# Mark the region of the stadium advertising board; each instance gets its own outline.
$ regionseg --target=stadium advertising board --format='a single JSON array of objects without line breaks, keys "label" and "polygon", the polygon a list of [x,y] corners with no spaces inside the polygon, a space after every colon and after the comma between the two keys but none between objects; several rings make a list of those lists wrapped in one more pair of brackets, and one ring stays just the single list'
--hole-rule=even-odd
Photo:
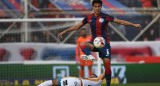
[{"label": "stadium advertising board", "polygon": [[[33,65],[15,64],[10,65],[8,64],[4,64],[0,66],[0,84],[1,86],[6,85],[36,85],[46,80],[61,77],[70,76],[74,76],[78,77],[79,75],[79,65],[75,64],[41,64]],[[111,65],[112,73],[112,78],[111,82],[112,84],[127,83],[147,83],[156,82],[160,82],[159,77],[160,77],[159,72],[160,74],[160,70],[159,68],[160,64],[113,64]],[[97,74],[95,73],[97,72],[96,69],[97,69],[95,65],[93,67],[93,73]],[[88,76],[87,70],[85,70],[85,76]],[[102,71],[104,71],[103,67],[102,66]],[[147,69],[150,68],[150,70]],[[102,82],[105,83],[105,82],[106,81]]]},{"label": "stadium advertising board", "polygon": [[[3,44],[4,43],[0,44],[0,52],[4,52],[6,53],[1,53],[1,56],[0,61],[16,61],[33,60],[49,60],[70,61],[74,61],[75,59],[75,55],[76,45],[74,44],[54,44],[32,43],[7,43]],[[137,50],[143,51],[146,50],[147,47],[148,51],[142,53],[147,54],[145,55],[144,56],[148,55],[146,52],[152,53],[153,56],[160,56],[160,42],[126,42],[119,42],[113,43],[115,42],[111,43],[113,53],[114,53],[115,50],[120,50],[115,52],[119,52],[125,49],[130,48],[137,48]],[[112,57],[114,57],[114,56],[112,53]],[[139,50],[142,49],[144,49],[145,50]],[[140,49],[138,49],[139,47]]]}]

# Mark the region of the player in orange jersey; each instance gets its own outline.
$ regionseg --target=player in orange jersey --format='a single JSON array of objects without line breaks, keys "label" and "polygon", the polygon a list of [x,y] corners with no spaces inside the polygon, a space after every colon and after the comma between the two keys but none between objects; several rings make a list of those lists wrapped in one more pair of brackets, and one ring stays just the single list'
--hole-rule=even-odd
[{"label": "player in orange jersey", "polygon": [[81,49],[80,48],[80,43],[84,42],[88,42],[91,41],[91,37],[87,35],[87,33],[86,29],[82,28],[80,32],[80,36],[77,40],[76,54],[76,63],[79,63],[80,67],[80,77],[83,78],[84,76],[84,68],[86,64],[88,67],[89,72],[89,76],[93,75],[92,74],[92,68],[93,62],[92,61],[88,61],[84,60],[81,58],[80,59],[81,55],[85,55]]}]

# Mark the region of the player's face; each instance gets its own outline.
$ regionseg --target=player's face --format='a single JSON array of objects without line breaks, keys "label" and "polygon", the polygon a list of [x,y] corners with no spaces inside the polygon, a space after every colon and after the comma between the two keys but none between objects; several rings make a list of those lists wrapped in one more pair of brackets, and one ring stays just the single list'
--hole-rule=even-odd
[{"label": "player's face", "polygon": [[94,5],[92,6],[95,14],[100,14],[101,13],[101,9],[102,7],[100,3],[94,3]]},{"label": "player's face", "polygon": [[80,35],[84,37],[87,35],[86,32],[86,30],[81,30],[81,31]]}]

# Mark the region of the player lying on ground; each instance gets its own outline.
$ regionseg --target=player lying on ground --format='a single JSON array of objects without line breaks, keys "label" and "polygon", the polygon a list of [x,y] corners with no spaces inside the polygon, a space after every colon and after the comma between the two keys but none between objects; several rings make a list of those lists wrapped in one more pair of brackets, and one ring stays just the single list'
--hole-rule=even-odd
[{"label": "player lying on ground", "polygon": [[49,80],[44,82],[37,86],[101,86],[101,83],[105,76],[105,72],[104,72],[98,77],[94,74],[91,75],[90,78],[85,78],[71,77],[67,77],[59,78],[55,80]]},{"label": "player lying on ground", "polygon": [[[88,60],[92,60],[91,61],[95,59],[91,54],[90,50],[96,52],[100,53],[99,54],[99,57],[102,58],[104,64],[105,72],[105,77],[107,81],[107,85],[105,86],[110,86],[111,74],[110,59],[111,61],[111,49],[109,40],[108,29],[107,31],[108,24],[109,22],[113,22],[118,23],[124,25],[128,25],[133,26],[137,28],[141,28],[141,25],[139,24],[134,24],[130,22],[122,20],[120,20],[109,15],[101,12],[102,5],[102,1],[106,1],[104,0],[93,0],[92,2],[92,6],[94,13],[88,15],[84,18],[82,22],[76,25],[71,27],[71,28],[65,30],[58,35],[58,36],[62,38],[62,35],[68,32],[76,30],[80,28],[86,24],[88,23],[89,24],[91,28],[92,40],[91,40],[92,42],[84,42],[80,44],[81,49],[88,59]],[[105,39],[106,43],[104,47],[99,49],[95,48],[94,44],[93,46],[93,41],[96,37],[103,37]]]}]

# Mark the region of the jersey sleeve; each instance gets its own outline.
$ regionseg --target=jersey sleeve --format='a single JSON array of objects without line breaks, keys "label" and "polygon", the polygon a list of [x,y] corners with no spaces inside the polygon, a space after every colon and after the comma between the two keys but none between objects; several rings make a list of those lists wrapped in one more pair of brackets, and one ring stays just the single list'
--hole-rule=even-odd
[{"label": "jersey sleeve", "polygon": [[114,18],[113,16],[107,15],[106,16],[106,20],[110,22],[113,22]]},{"label": "jersey sleeve", "polygon": [[85,17],[82,21],[83,25],[84,24],[88,23],[87,19],[88,21],[88,17]]}]

